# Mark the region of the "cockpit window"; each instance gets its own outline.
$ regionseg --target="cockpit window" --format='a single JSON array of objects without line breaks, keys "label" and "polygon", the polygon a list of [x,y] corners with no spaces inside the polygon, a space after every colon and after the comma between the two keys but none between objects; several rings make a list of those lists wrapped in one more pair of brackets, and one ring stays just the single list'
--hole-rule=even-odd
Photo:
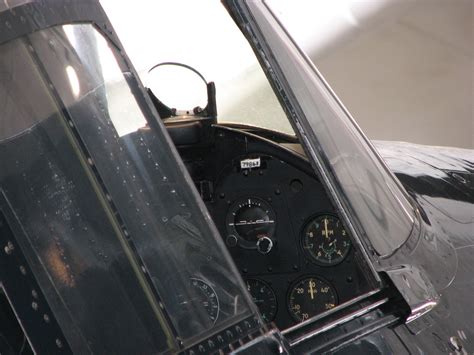
[{"label": "cockpit window", "polygon": [[[91,24],[77,24],[49,28],[0,46],[0,162],[0,209],[12,211],[9,224],[21,226],[22,233],[16,237],[35,268],[35,274],[73,350],[80,352],[113,353],[149,353],[187,346],[238,321],[249,320],[257,321],[250,301],[206,210],[190,186],[190,180],[175,158],[176,153],[165,135],[149,128],[147,119],[131,90],[130,82],[135,80],[132,74],[122,69],[107,41]],[[96,314],[101,314],[105,324],[96,323]],[[143,348],[127,349],[132,344],[140,344]]]},{"label": "cockpit window", "polygon": [[[28,52],[28,45],[19,41],[3,44],[0,59],[0,107],[1,111],[0,128],[0,142],[18,135],[33,127],[41,118],[50,116],[57,110],[53,101],[46,91],[37,68],[33,63],[32,59]],[[24,97],[21,106],[15,103],[18,97]]]},{"label": "cockpit window", "polygon": [[[353,224],[359,223],[368,239],[371,246],[379,256],[387,257],[392,254],[406,242],[412,232],[416,217],[408,195],[400,183],[390,171],[379,155],[315,68],[290,37],[273,13],[271,5],[264,1],[244,3],[252,13],[252,24],[256,24],[264,39],[265,48],[256,52],[266,66],[268,74],[273,73],[277,82],[286,87],[278,92],[289,104],[289,117],[298,123],[297,127],[301,138],[306,144],[309,157],[325,179],[334,186],[334,195],[342,203],[347,204],[347,210],[352,209],[353,218],[351,218]],[[250,26],[244,30],[250,31]]]}]

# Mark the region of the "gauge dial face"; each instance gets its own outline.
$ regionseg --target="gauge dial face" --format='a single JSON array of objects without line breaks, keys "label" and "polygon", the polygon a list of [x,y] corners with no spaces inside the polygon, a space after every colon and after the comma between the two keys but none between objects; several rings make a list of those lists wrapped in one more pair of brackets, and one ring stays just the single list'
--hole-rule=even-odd
[{"label": "gauge dial face", "polygon": [[317,217],[311,220],[304,228],[302,238],[302,244],[303,248],[312,261],[322,265],[334,265],[344,260],[350,250],[351,242],[349,237],[340,220],[335,216],[326,214]]},{"label": "gauge dial face", "polygon": [[330,284],[315,277],[308,277],[297,282],[290,291],[288,298],[288,308],[291,315],[296,321],[304,321],[318,314],[328,310],[336,306],[337,302],[336,292]]},{"label": "gauge dial face", "polygon": [[213,324],[215,323],[218,317],[220,309],[219,305],[219,301],[216,293],[214,289],[206,282],[200,279],[196,278],[190,278],[191,285],[195,291],[196,298],[191,301],[199,307],[202,307],[206,312],[210,319]]},{"label": "gauge dial face", "polygon": [[264,282],[260,280],[254,279],[247,279],[246,282],[247,288],[252,297],[253,301],[257,306],[261,314],[264,321],[268,323],[274,320],[277,310],[277,302],[275,294],[270,286]]},{"label": "gauge dial face", "polygon": [[275,228],[275,216],[274,212],[269,204],[260,198],[251,197],[236,200],[229,210],[226,220],[227,230],[230,235],[234,235],[245,241],[253,243],[255,246],[255,242],[264,237],[272,238]]}]

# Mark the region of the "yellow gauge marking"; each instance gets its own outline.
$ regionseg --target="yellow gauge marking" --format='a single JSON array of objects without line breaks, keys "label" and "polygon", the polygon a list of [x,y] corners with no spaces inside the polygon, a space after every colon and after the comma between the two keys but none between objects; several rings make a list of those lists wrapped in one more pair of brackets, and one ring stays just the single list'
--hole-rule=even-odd
[{"label": "yellow gauge marking", "polygon": [[325,236],[327,239],[328,237],[328,232],[327,223],[328,221],[326,217],[324,220]]},{"label": "yellow gauge marking", "polygon": [[309,292],[312,300],[313,298],[314,300],[314,292],[313,285],[315,285],[315,284],[311,279],[309,282]]}]

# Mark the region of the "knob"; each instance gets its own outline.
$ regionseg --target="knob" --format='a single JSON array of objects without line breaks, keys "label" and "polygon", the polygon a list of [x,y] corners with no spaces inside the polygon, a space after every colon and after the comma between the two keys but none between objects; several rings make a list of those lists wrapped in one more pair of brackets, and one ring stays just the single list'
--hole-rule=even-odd
[{"label": "knob", "polygon": [[266,237],[259,238],[256,245],[257,245],[257,249],[259,253],[264,254],[268,254],[271,250],[273,246],[273,242],[270,238],[265,236]]}]

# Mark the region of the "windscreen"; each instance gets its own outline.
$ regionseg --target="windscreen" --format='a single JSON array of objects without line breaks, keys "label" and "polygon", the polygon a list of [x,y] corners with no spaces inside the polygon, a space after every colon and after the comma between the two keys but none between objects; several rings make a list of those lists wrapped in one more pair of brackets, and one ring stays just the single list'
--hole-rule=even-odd
[{"label": "windscreen", "polygon": [[286,109],[313,163],[331,190],[336,202],[340,205],[344,204],[341,212],[350,211],[353,218],[346,217],[347,225],[352,226],[354,221],[359,221],[358,235],[366,235],[375,252],[381,256],[387,256],[391,254],[405,242],[410,235],[415,221],[415,214],[404,189],[387,167],[359,128],[316,69],[293,41],[271,10],[271,6],[265,2],[250,1],[246,2],[236,0],[235,4],[242,4],[242,9],[249,9],[252,26],[245,26],[244,30],[254,43],[255,51],[266,68],[268,75],[273,81],[281,100],[287,105]]},{"label": "windscreen", "polygon": [[104,353],[155,353],[185,347],[248,317],[255,319],[251,302],[203,204],[197,197],[170,141],[163,131],[152,130],[132,88],[139,90],[133,75],[122,69],[117,55],[106,40],[91,24],[78,24],[49,28],[0,46],[0,208],[16,218],[7,222],[20,226],[23,233],[15,236],[28,258],[56,317],[74,351]]}]

